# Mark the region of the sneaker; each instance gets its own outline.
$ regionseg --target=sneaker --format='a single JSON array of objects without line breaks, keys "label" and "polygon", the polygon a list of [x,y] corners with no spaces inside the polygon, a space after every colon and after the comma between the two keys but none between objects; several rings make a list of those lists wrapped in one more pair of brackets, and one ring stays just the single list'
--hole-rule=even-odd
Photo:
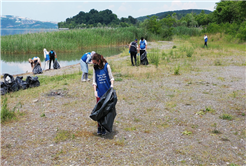
[{"label": "sneaker", "polygon": [[90,81],[90,79],[87,79],[87,81]]},{"label": "sneaker", "polygon": [[101,127],[98,127],[97,135],[101,135],[102,133]]},{"label": "sneaker", "polygon": [[83,79],[80,81],[84,82],[87,80]]},{"label": "sneaker", "polygon": [[106,130],[103,128],[101,133],[103,137],[104,136],[106,135]]}]

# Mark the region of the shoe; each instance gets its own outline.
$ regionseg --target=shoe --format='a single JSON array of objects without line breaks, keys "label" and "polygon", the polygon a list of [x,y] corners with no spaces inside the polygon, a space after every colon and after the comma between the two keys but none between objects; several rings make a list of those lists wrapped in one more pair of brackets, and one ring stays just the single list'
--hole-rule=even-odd
[{"label": "shoe", "polygon": [[87,80],[83,79],[80,81],[84,82]]},{"label": "shoe", "polygon": [[97,135],[101,135],[102,133],[101,127],[98,127]]},{"label": "shoe", "polygon": [[102,136],[105,136],[106,135],[106,131],[103,127],[101,132]]},{"label": "shoe", "polygon": [[90,81],[90,79],[87,79],[87,81]]}]

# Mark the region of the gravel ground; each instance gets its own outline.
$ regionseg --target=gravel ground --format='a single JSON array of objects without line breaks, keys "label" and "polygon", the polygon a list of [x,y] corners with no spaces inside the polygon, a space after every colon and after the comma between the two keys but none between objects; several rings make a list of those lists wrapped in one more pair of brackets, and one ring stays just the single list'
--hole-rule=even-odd
[{"label": "gravel ground", "polygon": [[[25,114],[14,121],[2,124],[1,129],[1,165],[183,165],[227,165],[231,164],[246,165],[246,158],[245,151],[246,145],[245,128],[246,124],[245,117],[246,110],[245,101],[245,66],[234,65],[229,56],[221,59],[229,63],[225,66],[215,66],[206,58],[193,62],[189,71],[180,71],[181,75],[174,75],[172,69],[168,70],[165,66],[157,68],[151,65],[147,66],[132,67],[127,66],[132,73],[140,73],[138,78],[127,76],[122,70],[122,81],[115,81],[115,88],[118,96],[117,111],[117,116],[115,120],[113,132],[103,137],[96,135],[96,123],[89,118],[90,113],[95,105],[95,100],[90,82],[83,83],[78,80],[67,85],[58,86],[52,89],[43,90],[36,87],[38,95],[21,100],[22,106],[17,109]],[[67,74],[79,70],[79,64],[56,70],[52,70],[42,73],[46,75]],[[173,43],[167,42],[158,42],[158,48],[167,49],[172,47]],[[220,118],[224,113],[232,116],[234,120],[225,120]],[[112,61],[126,61],[125,57],[120,58],[116,56],[108,59]],[[20,101],[16,96],[16,100],[12,100],[8,105],[12,108]],[[145,73],[147,68],[154,73]],[[204,66],[202,62],[208,62]]]}]

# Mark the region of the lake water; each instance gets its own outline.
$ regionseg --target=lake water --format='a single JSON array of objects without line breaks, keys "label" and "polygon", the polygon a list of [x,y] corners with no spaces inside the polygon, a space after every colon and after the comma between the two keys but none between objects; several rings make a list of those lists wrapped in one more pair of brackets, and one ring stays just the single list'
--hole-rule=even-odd
[{"label": "lake water", "polygon": [[[29,62],[28,63],[28,59],[37,56],[41,59],[42,65],[42,69],[44,66],[44,58],[43,53],[39,54],[27,54],[23,55],[15,54],[1,54],[1,74],[2,76],[5,72],[6,73],[13,75],[29,72],[31,72],[31,66]],[[109,47],[105,48],[93,48],[80,50],[79,52],[69,53],[62,53],[56,52],[57,54],[58,62],[62,68],[63,67],[70,65],[78,64],[80,61],[81,56],[85,53],[88,52],[94,51],[104,56],[105,57],[116,55],[122,52],[123,47]],[[51,64],[53,70],[53,61]],[[46,69],[48,68],[46,65]]]},{"label": "lake water", "polygon": [[34,33],[49,32],[55,31],[59,31],[59,29],[16,29],[2,28],[1,31],[1,36],[10,35],[21,34]]}]

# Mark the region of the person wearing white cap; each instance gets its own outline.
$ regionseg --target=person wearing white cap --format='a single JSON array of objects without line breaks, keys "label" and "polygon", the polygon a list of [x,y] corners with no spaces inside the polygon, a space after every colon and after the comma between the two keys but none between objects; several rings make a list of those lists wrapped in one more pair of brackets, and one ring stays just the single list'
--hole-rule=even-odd
[{"label": "person wearing white cap", "polygon": [[45,63],[44,66],[43,70],[45,70],[46,66],[46,63],[48,67],[48,65],[50,60],[49,55],[49,53],[46,49],[45,47],[43,50]]},{"label": "person wearing white cap", "polygon": [[91,58],[95,53],[95,51],[91,51],[93,52],[88,52],[83,55],[80,60],[80,64],[82,73],[81,81],[83,82],[88,81],[90,81],[90,79],[88,79],[88,64],[92,64],[91,59]]}]

